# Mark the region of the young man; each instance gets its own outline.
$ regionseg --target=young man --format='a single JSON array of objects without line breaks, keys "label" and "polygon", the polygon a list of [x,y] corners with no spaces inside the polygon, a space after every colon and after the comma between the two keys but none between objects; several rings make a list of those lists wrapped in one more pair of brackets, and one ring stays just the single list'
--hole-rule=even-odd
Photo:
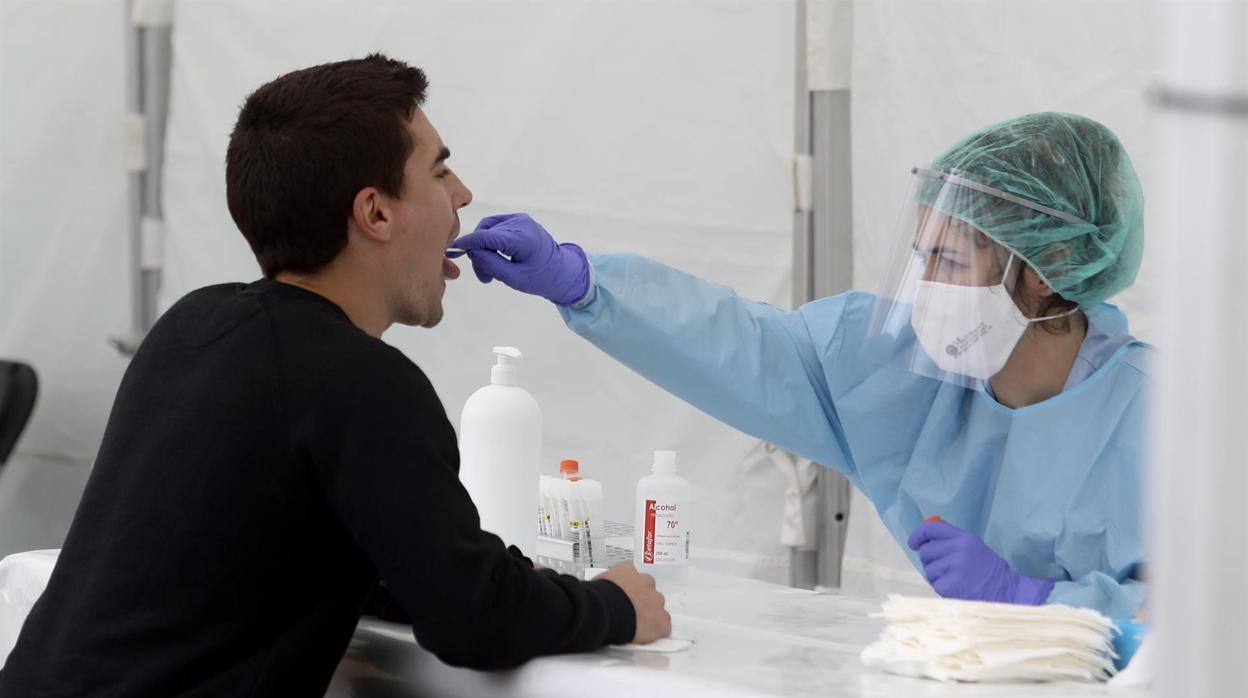
[{"label": "young man", "polygon": [[458,212],[472,195],[447,165],[449,152],[421,109],[427,83],[422,71],[379,55],[291,72],[261,87],[246,100],[230,140],[226,169],[228,209],[260,262],[264,280],[202,288],[179,301],[157,323],[133,359],[119,390],[96,464],[49,586],[32,612],[0,678],[0,696],[322,696],[370,594],[382,579],[422,645],[449,663],[478,668],[510,667],[542,654],[591,650],[610,643],[651,641],[670,633],[670,620],[652,579],[623,564],[589,583],[541,570],[480,527],[477,512],[459,481],[456,437],[430,382],[416,365],[379,338],[392,323],[433,327],[441,320],[445,279],[460,275],[443,251],[459,230]]}]

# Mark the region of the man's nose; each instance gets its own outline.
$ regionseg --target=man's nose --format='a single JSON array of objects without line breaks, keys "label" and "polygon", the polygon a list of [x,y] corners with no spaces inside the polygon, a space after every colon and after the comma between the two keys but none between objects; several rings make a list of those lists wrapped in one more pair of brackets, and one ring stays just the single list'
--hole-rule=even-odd
[{"label": "man's nose", "polygon": [[457,178],[458,190],[456,193],[456,208],[463,208],[467,206],[472,202],[473,196],[471,191],[462,181]]}]

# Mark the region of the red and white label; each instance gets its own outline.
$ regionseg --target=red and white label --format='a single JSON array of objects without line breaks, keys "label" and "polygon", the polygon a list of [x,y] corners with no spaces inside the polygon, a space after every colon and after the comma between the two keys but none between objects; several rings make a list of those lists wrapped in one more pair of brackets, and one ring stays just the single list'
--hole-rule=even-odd
[{"label": "red and white label", "polygon": [[655,560],[655,526],[656,514],[655,510],[656,500],[645,500],[645,520],[643,540],[643,563],[648,564],[653,564]]},{"label": "red and white label", "polygon": [[685,519],[687,504],[664,500],[645,499],[644,526],[642,533],[642,563],[658,565],[685,563],[689,557],[689,538],[688,523]]}]

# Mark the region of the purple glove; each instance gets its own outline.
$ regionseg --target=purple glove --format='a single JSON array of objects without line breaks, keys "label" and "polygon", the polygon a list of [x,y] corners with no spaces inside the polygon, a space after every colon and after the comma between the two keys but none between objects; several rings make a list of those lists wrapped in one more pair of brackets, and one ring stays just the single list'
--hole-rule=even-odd
[{"label": "purple glove", "polygon": [[1053,581],[1034,578],[1014,572],[1005,560],[988,547],[978,536],[942,521],[925,521],[909,536],[908,546],[919,553],[928,581],[941,597],[1031,605],[1043,605],[1054,586]]},{"label": "purple glove", "polygon": [[497,278],[513,289],[543,297],[559,305],[571,305],[583,299],[589,291],[590,269],[586,255],[580,247],[571,243],[558,244],[548,232],[527,214],[515,213],[488,217],[480,221],[474,232],[459,238],[450,246],[466,250],[477,277],[485,284]]}]

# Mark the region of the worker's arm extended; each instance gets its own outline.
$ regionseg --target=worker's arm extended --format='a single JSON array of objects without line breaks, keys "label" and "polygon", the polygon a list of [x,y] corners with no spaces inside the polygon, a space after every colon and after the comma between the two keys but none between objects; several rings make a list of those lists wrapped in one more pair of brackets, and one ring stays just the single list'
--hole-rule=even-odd
[{"label": "worker's arm extended", "polygon": [[577,245],[557,243],[547,231],[525,213],[485,218],[474,232],[453,243],[467,252],[477,276],[485,283],[497,279],[518,290],[554,301],[570,328],[641,375],[725,423],[786,449],[847,472],[852,471],[824,373],[826,360],[840,350],[837,329],[845,303],[845,296],[823,299],[792,313],[742,298],[726,286],[711,283],[640,256],[624,254],[587,256]]},{"label": "worker's arm extended", "polygon": [[[838,349],[830,345],[844,304],[844,297],[828,298],[792,312],[739,297],[731,288],[700,279],[644,257],[628,254],[591,255],[594,283],[585,304],[559,309],[568,327],[639,374],[725,423],[795,453],[841,469],[848,468],[835,411],[824,375],[823,356]],[[818,333],[829,340],[817,342],[807,321],[810,313],[824,322]]]}]

